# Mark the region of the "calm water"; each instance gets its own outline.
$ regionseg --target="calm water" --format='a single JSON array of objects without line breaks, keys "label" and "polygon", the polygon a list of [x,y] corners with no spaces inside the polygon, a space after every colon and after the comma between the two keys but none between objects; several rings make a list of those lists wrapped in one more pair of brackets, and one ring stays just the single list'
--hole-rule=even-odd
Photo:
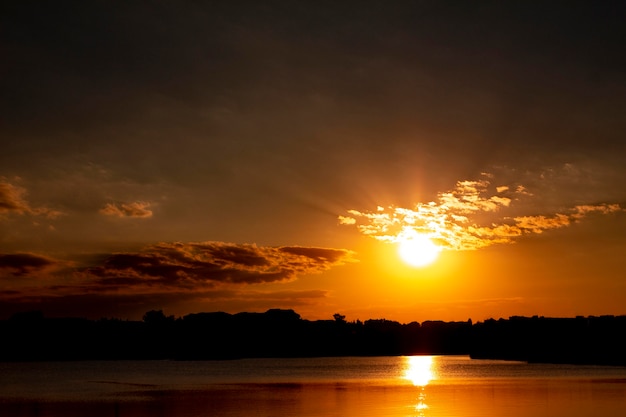
[{"label": "calm water", "polygon": [[275,359],[249,359],[229,361],[180,362],[170,361],[69,362],[0,364],[0,416],[65,416],[170,417],[231,416],[423,416],[505,416],[552,417],[565,416],[626,417],[626,368],[535,364],[517,362],[472,360],[461,356],[418,356],[410,357]]}]

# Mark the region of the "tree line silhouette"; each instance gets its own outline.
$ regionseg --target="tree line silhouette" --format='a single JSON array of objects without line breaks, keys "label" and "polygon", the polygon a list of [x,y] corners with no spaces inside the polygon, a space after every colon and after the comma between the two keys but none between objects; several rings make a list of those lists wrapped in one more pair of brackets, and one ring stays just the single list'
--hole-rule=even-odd
[{"label": "tree line silhouette", "polygon": [[16,313],[7,320],[0,321],[0,361],[99,360],[152,360],[161,359],[184,360],[202,360],[268,357],[371,356],[432,354],[446,355],[458,354],[481,358],[557,363],[616,365],[626,366],[626,316],[577,317],[573,318],[517,317],[473,323],[469,320],[465,322],[428,321],[404,324],[384,319],[348,322],[343,315],[335,314],[332,320],[305,321],[293,310],[270,309],[264,313],[241,313],[233,314],[218,312],[189,314],[183,317],[166,316],[161,309],[146,312],[141,322],[116,319],[47,318],[39,311]]}]

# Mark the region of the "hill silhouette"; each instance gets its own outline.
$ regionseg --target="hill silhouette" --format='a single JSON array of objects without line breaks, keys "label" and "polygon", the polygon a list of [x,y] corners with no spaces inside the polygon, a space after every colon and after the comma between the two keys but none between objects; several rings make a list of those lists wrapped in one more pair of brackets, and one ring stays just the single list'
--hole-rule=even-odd
[{"label": "hill silhouette", "polygon": [[341,314],[335,314],[332,320],[305,321],[293,310],[270,309],[264,313],[236,313],[213,312],[190,314],[182,317],[166,316],[160,309],[146,312],[142,321],[111,319],[89,320],[81,318],[47,318],[39,311],[16,313],[7,320],[0,321],[0,331],[3,341],[0,345],[0,361],[139,360],[170,359],[175,360],[202,360],[268,357],[354,356],[373,356],[435,354],[441,355],[466,354],[474,358],[483,358],[556,363],[615,365],[626,366],[626,316],[577,317],[573,318],[517,317],[473,323],[469,320],[464,322],[425,321],[405,324],[383,319],[347,322]]}]

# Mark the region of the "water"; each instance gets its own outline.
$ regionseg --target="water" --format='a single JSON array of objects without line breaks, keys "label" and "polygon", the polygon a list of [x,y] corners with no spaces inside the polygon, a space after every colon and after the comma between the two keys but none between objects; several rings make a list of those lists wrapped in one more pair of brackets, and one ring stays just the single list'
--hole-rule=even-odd
[{"label": "water", "polygon": [[191,417],[228,416],[370,416],[374,417],[499,416],[557,417],[564,416],[622,417],[626,415],[626,368],[611,367],[533,364],[504,361],[472,360],[463,356],[418,356],[404,357],[273,359],[247,359],[227,361],[178,362],[174,361],[53,362],[35,363],[0,363],[0,416],[14,417],[31,416]]}]

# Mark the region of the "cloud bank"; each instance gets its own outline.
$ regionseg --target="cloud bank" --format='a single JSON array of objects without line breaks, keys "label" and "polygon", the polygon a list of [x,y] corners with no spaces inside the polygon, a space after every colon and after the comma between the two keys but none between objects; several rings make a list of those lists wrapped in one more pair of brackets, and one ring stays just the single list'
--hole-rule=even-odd
[{"label": "cloud bank", "polygon": [[128,285],[142,284],[152,287],[162,287],[192,290],[202,287],[213,287],[219,284],[253,284],[294,280],[298,275],[315,274],[349,261],[352,253],[346,250],[309,247],[265,247],[252,244],[238,244],[219,242],[193,242],[191,243],[162,243],[150,246],[139,252],[109,254],[100,265],[85,269],[82,273],[95,277],[100,284],[121,281]]},{"label": "cloud bank", "polygon": [[311,300],[325,297],[325,291],[319,290],[295,291],[270,291],[251,286],[257,284],[290,282],[302,275],[315,274],[346,263],[354,261],[352,252],[344,249],[292,246],[273,247],[208,241],[210,242],[162,243],[151,245],[140,251],[105,254],[93,259],[89,265],[78,268],[65,261],[34,254],[0,254],[0,279],[7,284],[17,277],[21,280],[19,286],[5,286],[5,290],[0,292],[0,300],[9,307],[32,306],[39,308],[50,306],[56,311],[63,311],[63,305],[66,301],[89,310],[89,304],[105,306],[105,301],[126,304],[146,304],[155,300],[160,303],[188,301],[201,302],[216,300],[222,302],[247,300],[260,305],[278,303],[305,304]]},{"label": "cloud bank", "polygon": [[[376,211],[348,210],[349,216],[338,216],[339,224],[357,227],[358,231],[367,236],[390,243],[398,242],[417,233],[425,235],[444,249],[457,251],[474,250],[497,244],[511,243],[521,236],[544,233],[544,231],[566,227],[591,214],[609,214],[624,210],[617,204],[578,205],[558,213],[552,213],[547,215],[503,216],[493,220],[496,214],[508,208],[516,201],[531,195],[526,188],[520,185],[513,187],[506,185],[492,186],[490,174],[483,174],[484,179],[472,181],[458,181],[454,190],[439,193],[436,201],[418,204],[411,208],[393,207],[378,207]],[[485,217],[491,221],[485,222]]]}]

